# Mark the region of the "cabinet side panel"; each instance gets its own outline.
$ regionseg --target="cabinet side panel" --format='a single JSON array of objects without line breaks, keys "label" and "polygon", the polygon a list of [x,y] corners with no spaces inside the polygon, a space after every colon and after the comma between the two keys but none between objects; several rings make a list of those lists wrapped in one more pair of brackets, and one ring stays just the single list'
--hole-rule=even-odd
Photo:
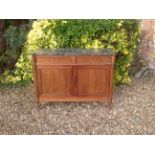
[{"label": "cabinet side panel", "polygon": [[112,97],[113,91],[113,87],[114,73],[114,68],[115,56],[113,56],[112,59],[113,62],[111,66],[110,73],[108,74],[110,74],[109,78],[110,76],[110,80],[109,91],[109,103],[112,103]]},{"label": "cabinet side panel", "polygon": [[37,70],[35,62],[36,62],[36,58],[33,54],[32,57],[32,63],[33,75],[35,88],[35,92],[37,104],[39,105],[39,92],[38,88],[37,75]]}]

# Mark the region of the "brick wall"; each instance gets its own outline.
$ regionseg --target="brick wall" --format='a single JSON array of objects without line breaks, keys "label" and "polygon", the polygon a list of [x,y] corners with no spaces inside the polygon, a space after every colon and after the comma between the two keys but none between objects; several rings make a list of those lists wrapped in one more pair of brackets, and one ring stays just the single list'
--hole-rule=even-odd
[{"label": "brick wall", "polygon": [[139,54],[144,64],[152,68],[153,67],[155,67],[155,20],[151,19],[146,19],[141,21],[141,41],[139,49]]}]

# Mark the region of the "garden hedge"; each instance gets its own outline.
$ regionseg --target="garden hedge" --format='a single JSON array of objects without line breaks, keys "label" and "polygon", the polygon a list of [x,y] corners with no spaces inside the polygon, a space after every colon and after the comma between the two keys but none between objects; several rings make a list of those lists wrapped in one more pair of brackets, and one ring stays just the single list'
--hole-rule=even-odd
[{"label": "garden hedge", "polygon": [[[129,74],[130,68],[136,51],[139,38],[139,21],[135,20],[111,20],[105,19],[99,20],[95,19],[87,20],[77,19],[79,20],[37,20],[33,22],[32,28],[29,32],[27,36],[27,41],[26,41],[22,50],[22,53],[16,65],[16,69],[14,73],[14,77],[12,81],[14,82],[21,81],[32,81],[32,69],[31,54],[38,49],[47,48],[90,48],[111,48],[116,54],[115,72],[114,74],[115,84],[125,83],[129,83],[131,82]],[[3,80],[4,83],[7,79]]]},{"label": "garden hedge", "polygon": [[[15,63],[16,63],[18,59],[21,54],[21,52],[23,45],[26,40],[26,35],[28,32],[29,28],[29,24],[23,24],[23,25],[16,27],[17,26],[7,25],[5,27],[5,32],[3,36],[5,44],[4,47],[0,53],[0,70],[2,71],[6,69],[11,69],[15,67]],[[5,23],[7,23],[6,20]]]}]

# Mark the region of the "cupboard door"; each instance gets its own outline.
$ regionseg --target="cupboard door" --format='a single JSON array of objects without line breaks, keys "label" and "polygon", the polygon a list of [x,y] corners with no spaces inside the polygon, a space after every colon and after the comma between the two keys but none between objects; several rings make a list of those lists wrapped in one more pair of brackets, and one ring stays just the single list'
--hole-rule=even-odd
[{"label": "cupboard door", "polygon": [[38,79],[39,93],[42,98],[47,97],[47,98],[58,97],[62,97],[69,96],[71,95],[72,83],[71,85],[72,68],[69,66],[49,66],[51,67],[46,66],[42,66],[38,68]]},{"label": "cupboard door", "polygon": [[110,84],[109,78],[110,79],[109,75],[110,71],[110,67],[108,66],[78,66],[77,69],[77,95],[80,96],[100,96],[107,97],[108,95],[108,88]]}]

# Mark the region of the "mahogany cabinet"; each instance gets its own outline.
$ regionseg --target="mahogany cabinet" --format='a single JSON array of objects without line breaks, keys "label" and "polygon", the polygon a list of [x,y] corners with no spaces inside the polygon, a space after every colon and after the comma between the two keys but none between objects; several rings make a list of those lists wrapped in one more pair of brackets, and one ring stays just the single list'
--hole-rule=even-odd
[{"label": "mahogany cabinet", "polygon": [[79,49],[58,49],[60,50],[48,51],[50,52],[45,51],[37,52],[32,55],[34,74],[34,78],[36,89],[36,97],[38,105],[42,101],[74,101],[78,102],[83,101],[95,101],[108,102],[110,106],[112,102],[112,89],[113,77],[114,59],[114,55],[104,49],[97,50],[89,49],[85,50]]}]

